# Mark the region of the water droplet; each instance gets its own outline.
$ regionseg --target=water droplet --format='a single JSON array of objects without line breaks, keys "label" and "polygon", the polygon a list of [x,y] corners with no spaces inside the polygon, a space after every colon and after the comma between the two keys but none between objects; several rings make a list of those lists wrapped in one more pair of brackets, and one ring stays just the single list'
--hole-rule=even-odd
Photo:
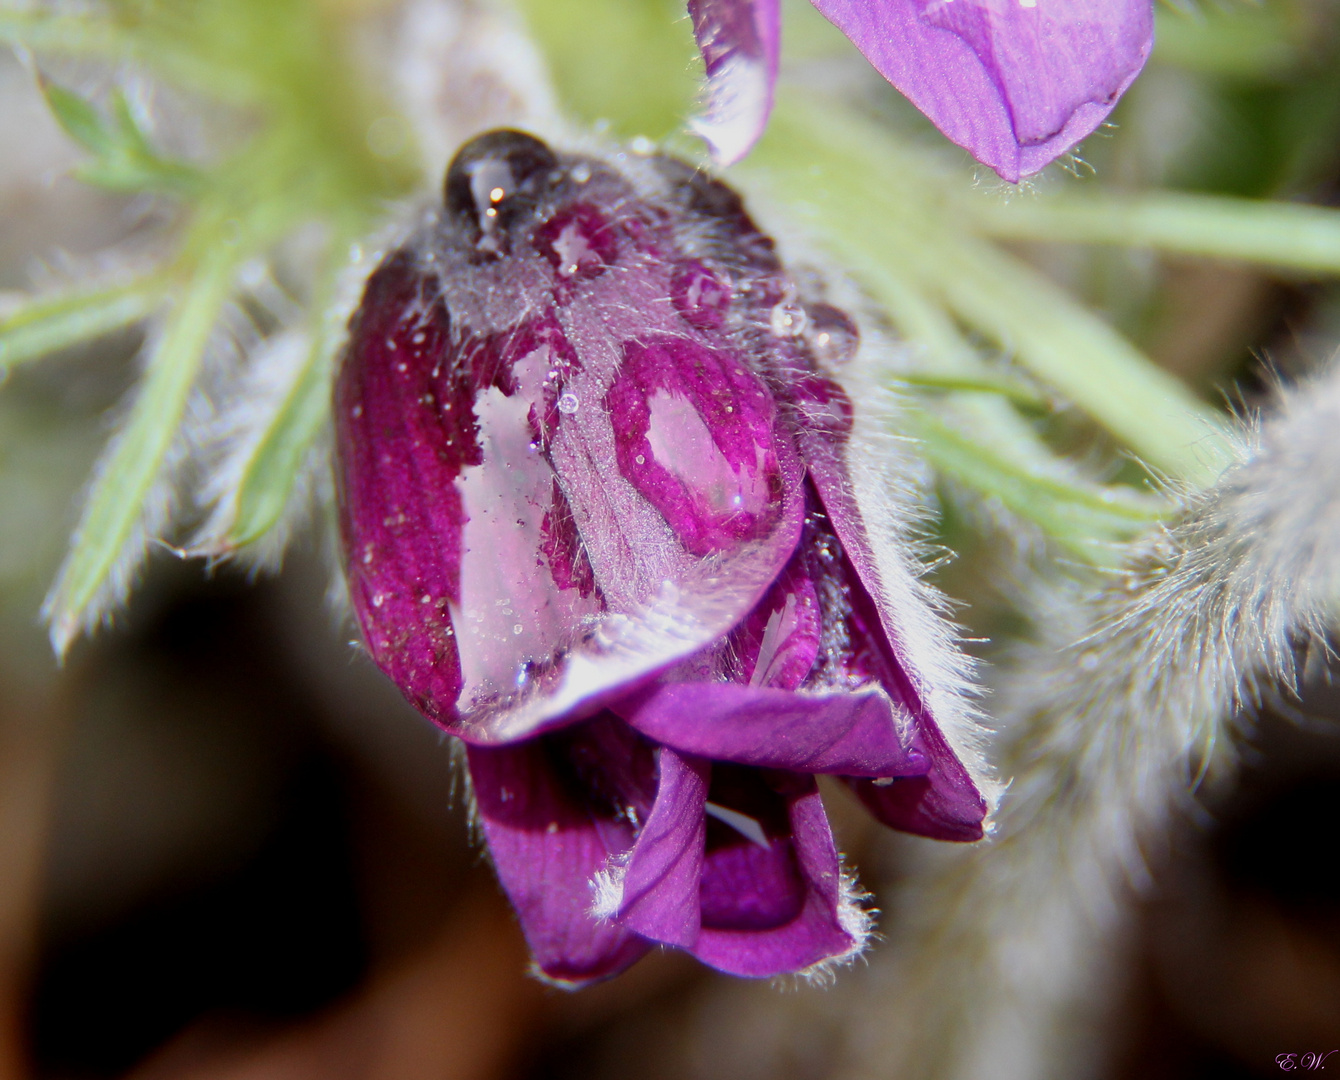
[{"label": "water droplet", "polygon": [[551,835],[558,833],[559,827],[558,822],[554,821],[551,821],[546,828],[546,832]]},{"label": "water droplet", "polygon": [[363,412],[363,406],[360,404],[354,406],[351,411],[351,415],[356,419],[362,416]]},{"label": "water droplet", "polygon": [[578,410],[580,406],[580,402],[577,396],[570,391],[561,395],[558,401],[557,406],[559,412],[568,415],[575,414]]},{"label": "water droplet", "polygon": [[514,624],[512,628],[513,635],[519,635],[523,633],[524,628],[522,624]]},{"label": "water droplet", "polygon": [[425,605],[431,603],[431,596],[426,593],[420,598],[420,603]]},{"label": "water droplet", "polygon": [[773,307],[770,316],[771,332],[778,337],[795,337],[804,332],[808,318],[803,307],[794,301],[783,300]]},{"label": "water droplet", "polygon": [[583,163],[573,168],[571,172],[571,179],[578,184],[584,184],[590,180],[591,176],[591,172],[590,168],[587,164]]},{"label": "water droplet", "polygon": [[835,366],[843,364],[854,358],[858,350],[860,338],[859,330],[855,322],[839,309],[827,304],[817,303],[807,308],[808,319],[809,343],[815,356],[821,363]]},{"label": "water droplet", "polygon": [[426,341],[426,335],[422,330],[414,334],[411,340],[413,344],[420,345]]},{"label": "water droplet", "polygon": [[383,593],[378,593],[373,596],[372,601],[374,608],[380,608],[384,605],[385,597]]},{"label": "water droplet", "polygon": [[644,455],[639,454],[635,458],[636,464],[641,465],[645,465],[646,460]]},{"label": "water droplet", "polygon": [[655,148],[654,144],[650,138],[640,135],[633,138],[630,143],[630,147],[634,154],[641,156],[646,156],[652,154]]}]

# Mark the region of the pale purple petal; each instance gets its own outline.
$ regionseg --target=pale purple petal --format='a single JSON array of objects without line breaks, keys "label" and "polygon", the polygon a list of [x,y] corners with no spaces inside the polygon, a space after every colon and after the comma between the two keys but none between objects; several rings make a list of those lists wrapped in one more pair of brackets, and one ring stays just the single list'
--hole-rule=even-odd
[{"label": "pale purple petal", "polygon": [[882,0],[812,0],[817,8],[849,37],[883,75],[931,119],[944,134],[1011,182],[1038,170],[1076,145],[1101,123],[1142,68],[1153,44],[1153,4],[1148,0]]},{"label": "pale purple petal", "polygon": [[662,684],[612,706],[637,730],[660,743],[716,760],[802,772],[881,777],[921,775],[929,765],[925,755],[913,746],[914,733],[905,715],[897,716],[887,695],[875,685],[856,692],[816,695],[730,683],[681,682]]},{"label": "pale purple petal", "polygon": [[696,943],[701,922],[699,892],[706,833],[704,810],[711,767],[706,760],[680,755],[665,747],[658,754],[659,770],[656,800],[628,859],[622,880],[622,898],[617,914],[617,923],[657,943],[690,948]]},{"label": "pale purple petal", "polygon": [[625,727],[611,719],[594,721],[569,731],[502,748],[470,747],[468,757],[473,792],[480,821],[498,876],[516,911],[537,969],[549,980],[573,987],[613,975],[637,960],[647,949],[645,942],[624,928],[593,916],[591,885],[594,875],[633,847],[633,831],[625,804],[633,798],[648,808],[651,749],[638,746]]},{"label": "pale purple petal", "polygon": [[704,60],[707,77],[706,115],[692,120],[692,129],[707,141],[718,164],[729,165],[743,158],[761,135],[772,107],[780,50],[780,14],[778,0],[689,0],[688,8],[693,24],[695,37]]},{"label": "pale purple petal", "polygon": [[812,777],[714,765],[709,802],[749,817],[760,825],[767,847],[714,817],[708,824],[707,847],[700,891],[702,928],[692,954],[711,966],[731,974],[762,979],[853,955],[863,945],[864,919],[843,895],[839,860],[816,785]]}]

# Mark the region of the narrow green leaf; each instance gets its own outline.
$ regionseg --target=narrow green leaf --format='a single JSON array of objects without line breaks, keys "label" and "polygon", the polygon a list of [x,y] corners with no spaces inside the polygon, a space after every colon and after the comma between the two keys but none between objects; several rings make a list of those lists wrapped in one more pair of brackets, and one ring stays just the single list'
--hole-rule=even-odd
[{"label": "narrow green leaf", "polygon": [[[98,15],[61,13],[36,7],[25,10],[0,9],[0,41],[40,53],[138,63],[171,79],[239,104],[256,104],[264,90],[250,72],[222,65],[176,35],[147,22],[124,25]],[[179,18],[190,17],[179,5],[162,4],[154,14],[171,13]]]},{"label": "narrow green leaf", "polygon": [[50,110],[64,131],[77,143],[94,154],[103,154],[111,148],[115,139],[100,111],[88,100],[42,76],[38,81]]},{"label": "narrow green leaf", "polygon": [[1174,253],[1262,264],[1307,273],[1340,274],[1340,211],[1328,207],[1206,195],[1163,192],[1131,197],[1096,196],[1019,199],[1006,203],[993,199],[964,200],[987,234],[1003,238],[1150,248]]},{"label": "narrow green leaf", "polygon": [[89,340],[147,317],[162,301],[167,279],[155,275],[97,291],[61,295],[32,301],[0,322],[0,375],[13,366]]},{"label": "narrow green leaf", "polygon": [[1266,81],[1287,79],[1295,75],[1306,50],[1305,34],[1311,21],[1304,12],[1286,10],[1297,5],[1255,3],[1213,4],[1197,5],[1191,12],[1156,8],[1154,60],[1201,73]]},{"label": "narrow green leaf", "polygon": [[984,499],[994,500],[1038,527],[1070,553],[1088,562],[1108,562],[1112,540],[1134,534],[1158,518],[1164,504],[1129,488],[1094,484],[1053,451],[997,391],[992,370],[962,335],[950,315],[886,261],[861,266],[863,279],[931,374],[893,372],[893,382],[923,380],[954,390],[939,401],[921,400],[906,411],[932,465]]},{"label": "narrow green leaf", "polygon": [[197,194],[204,185],[204,177],[199,171],[185,164],[159,155],[140,126],[123,93],[118,90],[112,96],[110,118],[106,117],[91,102],[43,77],[40,82],[51,111],[67,134],[93,155],[92,160],[82,163],[74,172],[84,182],[116,191],[164,190],[180,194]]},{"label": "narrow green leaf", "polygon": [[99,603],[114,573],[126,573],[127,545],[132,542],[149,492],[159,475],[173,439],[178,430],[212,328],[229,293],[237,256],[235,250],[215,248],[205,254],[188,286],[167,317],[131,411],[123,427],[116,434],[100,465],[68,555],[44,607],[56,653],[63,655],[80,628],[100,617]]},{"label": "narrow green leaf", "polygon": [[1221,415],[1197,399],[1181,381],[1156,366],[1127,340],[1042,274],[984,241],[964,239],[935,264],[934,282],[951,310],[1016,353],[1018,362],[1088,413],[1154,467],[1196,483],[1211,483],[1233,459]]},{"label": "narrow green leaf", "polygon": [[1113,560],[1113,545],[1155,525],[1169,507],[1152,497],[1139,497],[1129,489],[1111,486],[1100,488],[1071,483],[1052,472],[1028,468],[998,452],[996,447],[962,427],[924,410],[910,409],[906,415],[907,424],[937,471],[953,479],[988,500],[996,500],[1008,510],[1038,527],[1061,547],[1087,562],[1102,564]]},{"label": "narrow green leaf", "polygon": [[237,494],[236,515],[226,537],[226,547],[235,548],[258,541],[281,519],[310,448],[329,416],[334,358],[344,336],[337,327],[325,326],[318,335],[299,376],[270,428],[260,442],[244,474]]},{"label": "narrow green leaf", "polygon": [[1018,380],[989,373],[978,375],[962,375],[915,371],[902,371],[893,376],[893,381],[921,390],[948,392],[980,392],[999,396],[1022,408],[1038,411],[1045,410],[1048,404],[1047,400],[1033,388]]}]

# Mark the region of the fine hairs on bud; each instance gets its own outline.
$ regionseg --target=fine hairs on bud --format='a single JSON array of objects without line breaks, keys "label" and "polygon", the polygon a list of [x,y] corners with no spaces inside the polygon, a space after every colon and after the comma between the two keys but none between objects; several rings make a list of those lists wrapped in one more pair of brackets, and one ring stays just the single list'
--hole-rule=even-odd
[{"label": "fine hairs on bud", "polygon": [[1052,587],[1038,604],[1039,639],[1004,666],[996,679],[997,762],[1012,782],[999,807],[997,840],[981,849],[927,852],[929,864],[893,906],[893,979],[883,992],[866,995],[848,1031],[863,1033],[851,1050],[849,1076],[865,1076],[878,1061],[881,1076],[1071,1080],[1097,1071],[1105,1011],[1119,976],[1118,947],[1133,897],[1146,882],[1172,815],[1187,803],[1199,772],[1231,746],[1234,714],[1269,687],[1294,691],[1300,647],[1322,647],[1340,579],[1340,374],[1340,364],[1310,384],[1284,393],[1269,420],[1242,433],[1235,462],[1211,488],[1183,496],[1183,512],[1174,525],[1129,545],[1122,574],[1096,588],[1092,579]]}]

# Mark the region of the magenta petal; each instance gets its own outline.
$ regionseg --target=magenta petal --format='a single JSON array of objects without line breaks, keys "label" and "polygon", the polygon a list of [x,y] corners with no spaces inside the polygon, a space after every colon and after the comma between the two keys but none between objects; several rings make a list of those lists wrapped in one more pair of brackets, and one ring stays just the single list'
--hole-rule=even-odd
[{"label": "magenta petal", "polygon": [[[801,451],[833,536],[841,547],[833,568],[844,580],[850,640],[862,643],[850,660],[867,670],[904,703],[913,716],[916,746],[930,762],[924,778],[894,780],[891,785],[878,786],[864,781],[855,784],[864,801],[887,825],[945,839],[973,840],[982,838],[987,812],[986,798],[944,732],[967,722],[960,716],[937,714],[932,701],[944,703],[949,696],[938,692],[912,643],[925,637],[924,631],[913,631],[914,607],[926,604],[912,587],[906,570],[876,557],[847,466],[848,436],[839,424],[811,426],[800,434]],[[830,396],[811,405],[837,416],[842,414],[840,392],[831,384],[826,388],[816,383],[808,391]]]},{"label": "magenta petal", "polygon": [[817,8],[855,43],[882,75],[928,116],[945,135],[1012,182],[1041,168],[1076,145],[1102,122],[1145,64],[1153,42],[1153,6],[1150,0],[934,0],[812,0]]},{"label": "magenta petal", "polygon": [[870,811],[882,823],[893,828],[939,840],[970,842],[982,839],[984,832],[984,807],[982,798],[956,758],[945,744],[938,731],[927,732],[932,765],[926,776],[894,779],[886,783],[848,777],[847,782]]},{"label": "magenta petal", "polygon": [[659,778],[656,799],[629,858],[622,882],[622,899],[617,916],[618,923],[644,937],[668,945],[690,948],[697,942],[700,927],[699,890],[705,843],[704,805],[707,795],[710,764],[702,759],[684,757],[665,747],[659,751]]},{"label": "magenta petal", "polygon": [[822,609],[814,583],[803,570],[804,554],[798,553],[763,599],[732,634],[729,645],[739,667],[730,673],[736,681],[747,681],[749,685],[791,690],[799,687],[810,673],[819,654],[823,637]]},{"label": "magenta petal", "polygon": [[[426,375],[447,347],[451,321],[432,280],[419,273],[414,256],[402,252],[387,260],[368,280],[362,308],[351,326],[352,358],[343,365],[335,394],[335,421],[340,457],[339,504],[350,596],[373,657],[416,706],[435,719],[449,716],[462,684],[460,659],[447,607],[459,599],[463,506],[454,479],[476,456],[469,397],[438,419],[416,401],[429,390]],[[415,372],[413,381],[393,377]]]},{"label": "magenta petal", "polygon": [[569,740],[564,734],[501,748],[469,747],[468,762],[479,819],[500,880],[516,910],[537,968],[547,979],[573,987],[618,973],[645,953],[647,945],[628,930],[593,916],[591,882],[596,873],[633,847],[632,827],[615,815],[611,800],[600,798],[599,786],[581,772],[593,762],[628,760],[601,752],[599,741]]},{"label": "magenta petal", "polygon": [[669,523],[677,539],[690,553],[704,557],[769,535],[783,515],[785,440],[775,435],[776,405],[763,383],[729,352],[707,348],[688,339],[667,337],[624,343],[622,364],[602,403],[613,421],[614,447],[620,472]]},{"label": "magenta petal", "polygon": [[751,817],[761,826],[767,847],[714,819],[709,822],[707,851],[700,890],[702,926],[693,954],[714,968],[736,975],[764,978],[851,956],[863,945],[866,917],[843,893],[839,860],[814,778],[714,765],[711,803]]},{"label": "magenta petal", "polygon": [[613,706],[640,733],[683,752],[741,764],[806,772],[882,777],[919,775],[927,769],[927,759],[911,745],[914,735],[907,712],[894,709],[887,695],[877,688],[848,693],[816,695],[730,683],[685,682],[661,684]]},{"label": "magenta petal", "polygon": [[729,166],[744,157],[763,131],[772,107],[780,50],[780,14],[778,0],[689,0],[688,8],[693,24],[695,37],[703,57],[707,76],[707,114],[692,121],[693,130],[707,141],[717,162]]}]

